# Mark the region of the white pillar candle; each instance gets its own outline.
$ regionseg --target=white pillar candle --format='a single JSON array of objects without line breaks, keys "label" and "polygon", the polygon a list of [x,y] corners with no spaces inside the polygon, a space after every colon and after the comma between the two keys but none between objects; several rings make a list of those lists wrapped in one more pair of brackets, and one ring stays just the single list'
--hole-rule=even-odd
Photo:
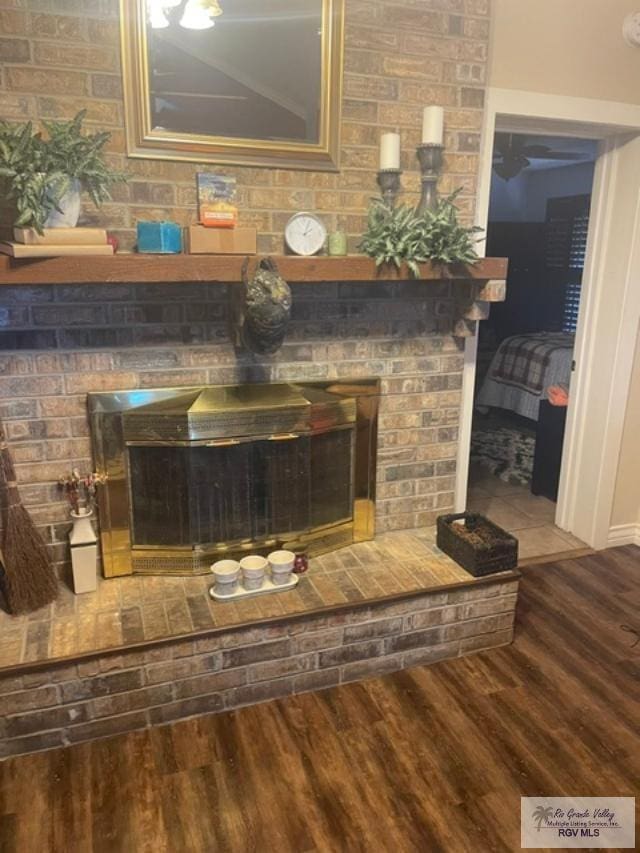
[{"label": "white pillar candle", "polygon": [[380,170],[391,169],[400,169],[400,135],[396,133],[386,133],[381,135],[380,156]]},{"label": "white pillar candle", "polygon": [[423,119],[422,144],[430,144],[443,145],[443,126],[444,112],[442,106],[429,106],[424,108]]}]

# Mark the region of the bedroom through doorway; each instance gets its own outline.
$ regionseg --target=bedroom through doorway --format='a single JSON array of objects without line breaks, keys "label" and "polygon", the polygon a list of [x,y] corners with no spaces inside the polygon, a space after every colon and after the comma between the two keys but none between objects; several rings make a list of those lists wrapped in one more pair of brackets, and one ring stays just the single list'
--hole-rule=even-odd
[{"label": "bedroom through doorway", "polygon": [[598,152],[598,140],[524,133],[495,132],[486,250],[486,255],[509,258],[507,301],[493,306],[489,320],[480,324],[476,367],[467,508],[485,514],[519,538],[521,558],[526,559],[587,547],[583,542],[555,525],[556,509],[577,321],[580,303],[595,163]]}]

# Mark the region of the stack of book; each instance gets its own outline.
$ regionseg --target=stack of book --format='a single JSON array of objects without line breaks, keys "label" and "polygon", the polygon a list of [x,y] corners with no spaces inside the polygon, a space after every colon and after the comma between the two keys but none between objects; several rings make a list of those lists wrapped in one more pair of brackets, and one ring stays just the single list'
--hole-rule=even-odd
[{"label": "stack of book", "polygon": [[113,247],[108,241],[106,230],[98,228],[74,228],[58,228],[44,229],[44,234],[39,234],[34,228],[14,228],[14,241],[0,243],[0,253],[17,258],[93,255],[112,255],[114,251]]}]

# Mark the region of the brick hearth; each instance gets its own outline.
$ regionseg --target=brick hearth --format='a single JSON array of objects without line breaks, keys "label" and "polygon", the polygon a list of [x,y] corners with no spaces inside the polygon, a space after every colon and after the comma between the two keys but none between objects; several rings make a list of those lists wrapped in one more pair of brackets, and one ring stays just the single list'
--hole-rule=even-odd
[{"label": "brick hearth", "polygon": [[77,596],[63,584],[58,599],[50,606],[27,616],[16,617],[0,612],[0,668],[71,658],[147,642],[198,635],[215,628],[222,629],[249,625],[267,619],[315,613],[330,607],[379,601],[387,597],[473,583],[473,578],[436,548],[434,540],[434,529],[430,527],[411,531],[382,534],[373,542],[363,542],[311,560],[310,567],[297,588],[289,592],[228,602],[214,602],[207,593],[212,583],[211,576],[188,577],[136,576],[101,581],[96,592]]},{"label": "brick hearth", "polygon": [[[22,619],[23,664],[6,668],[11,644],[6,635],[8,616],[0,620],[0,638],[6,667],[0,674],[0,756],[36,751],[206,713],[218,712],[280,696],[312,690],[510,643],[519,581],[516,571],[474,579],[434,548],[432,529],[407,533],[391,533],[316,560],[295,591],[232,603],[214,604],[204,597],[209,579],[130,578],[103,582],[100,595],[61,599],[75,614],[62,616],[47,620],[46,616]],[[128,600],[128,606],[114,606],[115,591]],[[134,605],[133,585],[140,596]]]}]

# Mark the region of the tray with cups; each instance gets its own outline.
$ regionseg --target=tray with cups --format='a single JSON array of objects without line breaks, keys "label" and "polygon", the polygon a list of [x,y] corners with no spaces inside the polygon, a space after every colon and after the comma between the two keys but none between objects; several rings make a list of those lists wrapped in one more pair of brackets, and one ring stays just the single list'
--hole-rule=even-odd
[{"label": "tray with cups", "polygon": [[216,562],[211,567],[215,582],[209,591],[210,596],[216,601],[226,601],[292,589],[298,584],[299,576],[293,572],[296,556],[292,551],[280,550],[269,554],[267,558],[256,555],[247,556],[238,561],[227,559]]}]

